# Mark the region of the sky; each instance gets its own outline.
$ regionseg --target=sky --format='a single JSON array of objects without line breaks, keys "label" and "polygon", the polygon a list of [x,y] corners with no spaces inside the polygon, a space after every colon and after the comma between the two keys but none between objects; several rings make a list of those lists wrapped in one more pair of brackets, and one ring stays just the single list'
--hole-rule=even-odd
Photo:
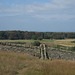
[{"label": "sky", "polygon": [[0,0],[0,31],[13,30],[29,31],[47,32],[75,32],[75,0]]}]

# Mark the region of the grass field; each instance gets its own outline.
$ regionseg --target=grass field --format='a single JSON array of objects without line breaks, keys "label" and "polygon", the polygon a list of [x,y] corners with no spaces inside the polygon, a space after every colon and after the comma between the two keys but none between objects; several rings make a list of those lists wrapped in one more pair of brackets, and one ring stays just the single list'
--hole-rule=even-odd
[{"label": "grass field", "polygon": [[34,42],[36,40],[0,40],[0,42]]},{"label": "grass field", "polygon": [[62,40],[42,40],[42,42],[50,44],[60,45],[68,47],[74,47],[75,45],[75,43],[72,43],[72,41],[75,41],[75,39],[64,39]]},{"label": "grass field", "polygon": [[[0,75],[75,75],[75,61],[58,60],[51,60],[53,61],[49,60],[42,60],[35,57],[31,56],[27,54],[21,53],[8,52],[4,51],[0,51]],[[49,45],[51,44],[60,45],[71,47],[75,46],[75,43],[70,42],[73,41],[75,41],[75,39],[67,39],[63,40],[40,40],[42,41],[38,40],[42,43],[45,43]],[[35,41],[36,40],[0,40],[0,42],[22,42],[31,43]]]},{"label": "grass field", "polygon": [[[0,42],[33,42],[37,40],[35,40],[0,40]],[[45,39],[43,40],[38,40],[36,41],[45,42],[54,42],[56,40],[51,40]]]},{"label": "grass field", "polygon": [[[75,49],[75,48],[71,48],[74,47],[75,47],[75,43],[75,39],[69,39],[57,40],[53,39],[53,40],[48,39],[44,39],[42,40],[37,40],[38,41],[42,43],[44,43],[48,46],[61,49],[68,50],[69,50]],[[0,42],[8,42],[16,44],[20,43],[18,44],[25,44],[26,43],[28,45],[32,44],[34,41],[37,41],[35,40],[0,40]],[[74,42],[72,42],[73,40]],[[75,50],[72,50],[74,51],[75,51]]]},{"label": "grass field", "polygon": [[59,60],[51,60],[53,61],[47,60],[41,60],[26,54],[21,53],[17,53],[11,52],[0,51],[0,75],[75,75],[75,61],[71,61]]},{"label": "grass field", "polygon": [[59,44],[64,46],[73,47],[75,46],[75,43],[70,43],[73,41],[75,41],[75,39],[66,39],[62,40],[56,40],[56,44]]},{"label": "grass field", "polygon": [[[53,40],[46,39],[42,40],[37,40],[40,41],[42,43],[46,43],[48,45],[61,45],[67,47],[74,47],[75,45],[75,43],[72,43],[72,41],[75,41],[75,39],[69,39],[57,40]],[[36,40],[0,40],[0,42],[22,42],[20,43],[24,42],[28,43],[32,43]]]}]

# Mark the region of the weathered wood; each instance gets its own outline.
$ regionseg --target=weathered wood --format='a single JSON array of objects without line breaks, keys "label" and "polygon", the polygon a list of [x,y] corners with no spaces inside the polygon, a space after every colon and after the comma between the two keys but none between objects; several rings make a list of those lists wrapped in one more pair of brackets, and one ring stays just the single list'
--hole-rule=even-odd
[{"label": "weathered wood", "polygon": [[46,50],[45,44],[43,44],[44,50],[44,59],[47,59]]},{"label": "weathered wood", "polygon": [[45,44],[41,44],[40,47],[40,59],[44,59],[42,60],[46,59],[44,60],[49,59],[48,54],[46,49],[46,45]]},{"label": "weathered wood", "polygon": [[43,54],[43,48],[42,50],[43,46],[41,43],[40,48],[40,58],[43,59],[44,59]]}]

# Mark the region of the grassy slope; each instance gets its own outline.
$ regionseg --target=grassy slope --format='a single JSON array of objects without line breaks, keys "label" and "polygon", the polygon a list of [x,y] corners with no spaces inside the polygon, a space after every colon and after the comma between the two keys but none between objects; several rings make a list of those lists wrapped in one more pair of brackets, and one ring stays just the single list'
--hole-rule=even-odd
[{"label": "grassy slope", "polygon": [[0,51],[0,75],[75,75],[75,61],[71,61],[59,60],[51,60],[53,61],[47,60],[41,60],[26,54],[21,53],[17,53],[11,52]]}]

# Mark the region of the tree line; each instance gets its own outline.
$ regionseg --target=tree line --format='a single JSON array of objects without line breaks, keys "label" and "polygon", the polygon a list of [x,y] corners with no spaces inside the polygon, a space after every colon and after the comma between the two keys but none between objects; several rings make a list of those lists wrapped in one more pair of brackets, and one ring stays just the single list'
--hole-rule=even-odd
[{"label": "tree line", "polygon": [[21,31],[0,31],[0,40],[9,39],[9,40],[13,40],[26,39],[32,39],[36,40],[49,39],[74,39],[75,37],[75,32],[35,32]]}]

